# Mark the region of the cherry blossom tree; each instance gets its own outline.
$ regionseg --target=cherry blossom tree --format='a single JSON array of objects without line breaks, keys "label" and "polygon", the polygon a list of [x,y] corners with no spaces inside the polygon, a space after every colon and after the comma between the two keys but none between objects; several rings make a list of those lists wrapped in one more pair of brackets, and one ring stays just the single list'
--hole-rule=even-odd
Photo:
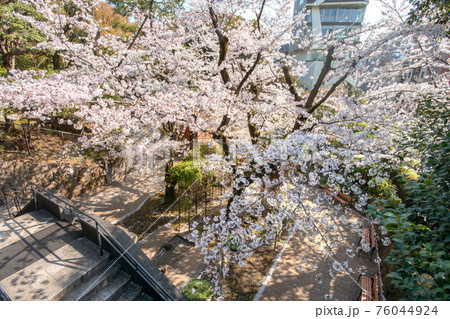
[{"label": "cherry blossom tree", "polygon": [[[134,34],[117,35],[102,31],[94,16],[98,1],[71,0],[77,12],[69,16],[63,7],[67,1],[34,0],[29,2],[45,19],[36,20],[29,16],[16,15],[46,35],[47,40],[36,47],[57,49],[71,66],[53,75],[28,71],[16,71],[0,81],[0,106],[8,112],[10,119],[37,118],[46,121],[63,112],[71,111],[75,129],[90,126],[93,135],[80,141],[82,148],[93,148],[117,155],[134,136],[145,133],[149,141],[158,139],[160,128],[169,124],[180,130],[189,127],[192,132],[207,132],[223,145],[224,156],[217,159],[231,176],[227,205],[217,216],[204,218],[204,232],[193,231],[192,237],[202,249],[207,265],[206,272],[216,288],[216,298],[222,298],[221,283],[233,264],[243,265],[258,247],[272,243],[282,224],[288,220],[288,231],[302,230],[305,236],[321,236],[328,254],[335,259],[333,250],[343,239],[323,232],[336,230],[336,219],[349,222],[335,212],[327,219],[313,213],[330,197],[319,186],[342,192],[352,197],[356,210],[363,210],[371,198],[370,191],[389,179],[389,172],[404,164],[395,157],[395,139],[401,131],[408,131],[408,124],[417,112],[417,101],[426,94],[439,95],[448,94],[448,65],[449,39],[442,36],[444,28],[424,18],[421,23],[409,24],[402,8],[396,1],[385,3],[385,18],[375,25],[366,25],[359,33],[369,35],[364,42],[332,34],[312,40],[306,32],[295,32],[297,38],[292,38],[294,28],[303,20],[302,16],[292,18],[292,1],[208,0],[190,0],[166,19],[154,17],[153,6],[135,7],[132,15],[139,28]],[[299,77],[307,73],[306,66],[281,50],[282,45],[292,41],[306,48],[314,46],[322,48],[324,66],[313,88],[309,92],[297,84]],[[344,81],[352,75],[365,88],[358,94],[349,94]],[[416,68],[427,71],[420,82],[405,81],[405,75]],[[64,25],[83,32],[82,41],[71,41]],[[336,271],[348,272],[346,260],[336,260]],[[357,232],[361,222],[350,223]],[[347,254],[349,258],[355,255],[355,246]],[[247,160],[240,165],[236,158]]]}]

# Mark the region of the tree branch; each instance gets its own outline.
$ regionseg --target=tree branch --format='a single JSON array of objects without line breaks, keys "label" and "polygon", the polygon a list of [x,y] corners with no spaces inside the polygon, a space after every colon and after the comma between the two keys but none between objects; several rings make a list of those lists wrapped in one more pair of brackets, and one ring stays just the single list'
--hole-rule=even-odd
[{"label": "tree branch", "polygon": [[248,70],[239,84],[235,92],[237,96],[238,94],[239,96],[240,91],[245,83],[248,79],[255,69],[261,58],[261,52],[258,52],[257,56],[251,68]]},{"label": "tree branch", "polygon": [[[318,93],[320,88],[321,87],[326,76],[330,70],[331,68],[331,64],[333,60],[334,46],[333,46],[328,49],[328,50],[325,62],[320,74],[314,86],[309,95],[304,107],[307,110],[311,108]],[[310,113],[312,112],[307,111]]]},{"label": "tree branch", "polygon": [[312,113],[330,97],[328,96],[331,96],[339,85],[349,76],[350,72],[346,72],[337,82],[335,82],[329,90],[321,100],[310,108],[308,109],[307,110],[308,113]]},{"label": "tree branch", "polygon": [[[135,35],[132,40],[127,49],[128,50],[130,50],[134,44],[142,30],[146,22],[150,17],[151,20],[151,15],[153,8],[154,0],[151,0],[150,3],[150,7],[148,12],[144,19]],[[118,67],[120,67],[123,62],[124,59],[122,57],[122,59],[117,66]]]},{"label": "tree branch", "polygon": [[[331,65],[333,60],[334,46],[331,46],[328,50],[324,65],[314,86],[310,93],[306,102],[303,108],[305,108],[307,112],[311,114],[316,109],[312,109],[314,101],[325,78],[331,68]],[[296,131],[296,130],[300,129],[302,122],[306,121],[306,117],[299,114],[294,125],[292,132]]]},{"label": "tree branch", "polygon": [[289,68],[289,67],[285,65],[285,66],[282,67],[283,72],[286,82],[289,86],[289,91],[293,94],[294,98],[294,101],[300,101],[301,99],[296,90],[293,79],[290,73]]},{"label": "tree branch", "polygon": [[257,20],[256,20],[259,33],[260,31],[261,33],[260,26],[260,20],[262,15],[263,9],[265,5],[266,0],[263,0],[261,8],[259,14],[257,16]]},{"label": "tree branch", "polygon": [[217,16],[211,5],[209,9],[210,16],[216,33],[218,37],[220,48],[219,56],[219,60],[218,64],[219,66],[225,61],[228,49],[228,45],[229,39],[225,36],[223,34],[219,29],[218,17]]}]

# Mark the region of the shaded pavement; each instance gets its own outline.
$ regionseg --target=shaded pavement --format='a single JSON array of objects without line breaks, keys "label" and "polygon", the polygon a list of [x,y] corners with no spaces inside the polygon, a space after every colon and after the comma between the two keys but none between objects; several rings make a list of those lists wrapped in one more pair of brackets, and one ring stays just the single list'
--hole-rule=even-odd
[{"label": "shaded pavement", "polygon": [[128,178],[133,181],[128,181],[114,182],[109,185],[99,187],[94,190],[84,194],[78,198],[72,199],[72,202],[81,209],[92,213],[114,224],[122,219],[129,214],[136,210],[149,198],[164,190],[164,178],[162,174],[148,175],[136,175]]},{"label": "shaded pavement", "polygon": [[[334,201],[330,200],[321,207],[314,217],[316,221],[333,219],[337,225],[336,229],[328,230],[324,224],[316,223],[320,231],[330,237],[327,242],[339,242],[336,246],[332,247],[333,254],[327,254],[326,249],[330,248],[325,244],[325,240],[318,234],[311,236],[311,234],[306,235],[303,230],[297,230],[286,244],[285,249],[272,266],[272,272],[267,278],[255,299],[264,301],[277,300],[306,300],[310,301],[331,300],[340,300],[353,301],[357,299],[361,288],[357,282],[360,271],[372,274],[376,271],[376,263],[369,260],[369,254],[362,252],[358,258],[358,249],[359,233],[349,225],[358,221],[363,222],[363,219],[354,214],[350,209],[345,209]],[[336,270],[335,260],[341,263],[348,261],[347,272],[340,269]]]}]

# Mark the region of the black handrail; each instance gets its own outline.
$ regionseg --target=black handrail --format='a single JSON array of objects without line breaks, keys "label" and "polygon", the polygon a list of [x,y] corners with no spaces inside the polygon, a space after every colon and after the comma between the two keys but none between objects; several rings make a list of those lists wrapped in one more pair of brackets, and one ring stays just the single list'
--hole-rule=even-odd
[{"label": "black handrail", "polygon": [[[16,217],[12,214],[11,213],[9,203],[10,205],[11,201],[16,208],[17,212],[17,214],[22,214],[21,201],[31,200],[30,199],[26,197],[24,188],[18,187],[12,187],[2,186],[2,191],[6,208],[10,219],[14,217]],[[12,196],[12,200],[8,200],[7,192],[11,190]]]},{"label": "black handrail", "polygon": [[12,300],[5,290],[4,290],[2,286],[0,284],[0,301],[12,301]]},{"label": "black handrail", "polygon": [[[94,221],[99,243],[98,241],[101,256],[103,253],[102,238],[111,244],[112,247],[120,254],[119,259],[123,257],[124,260],[137,271],[146,282],[150,286],[157,291],[164,300],[174,300],[174,298],[150,275],[146,269],[142,267],[138,261],[130,254],[128,253],[128,249],[125,249],[113,236],[101,223],[97,218],[87,214],[81,210],[57,195],[32,182],[30,184],[33,192],[35,191],[48,198],[45,194],[55,198],[58,201],[54,203],[64,210],[82,221],[87,223],[91,220]],[[69,207],[65,207],[58,202],[62,202]]]}]

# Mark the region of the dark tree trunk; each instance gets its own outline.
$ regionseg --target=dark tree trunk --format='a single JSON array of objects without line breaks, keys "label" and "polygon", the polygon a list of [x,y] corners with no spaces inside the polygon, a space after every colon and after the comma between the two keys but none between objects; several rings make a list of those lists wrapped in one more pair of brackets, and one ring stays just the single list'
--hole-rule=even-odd
[{"label": "dark tree trunk", "polygon": [[166,164],[165,169],[165,185],[166,183],[165,192],[165,198],[166,202],[173,202],[175,199],[175,187],[177,182],[175,178],[170,174],[170,170],[173,166],[175,152],[172,148],[170,152],[171,157],[170,161]]},{"label": "dark tree trunk", "polygon": [[53,62],[53,68],[54,70],[58,70],[62,69],[62,58],[59,52],[56,52],[53,56],[52,58]]},{"label": "dark tree trunk", "polygon": [[14,70],[15,66],[15,56],[12,54],[4,54],[2,57],[3,62],[3,66],[5,67],[7,71]]}]

